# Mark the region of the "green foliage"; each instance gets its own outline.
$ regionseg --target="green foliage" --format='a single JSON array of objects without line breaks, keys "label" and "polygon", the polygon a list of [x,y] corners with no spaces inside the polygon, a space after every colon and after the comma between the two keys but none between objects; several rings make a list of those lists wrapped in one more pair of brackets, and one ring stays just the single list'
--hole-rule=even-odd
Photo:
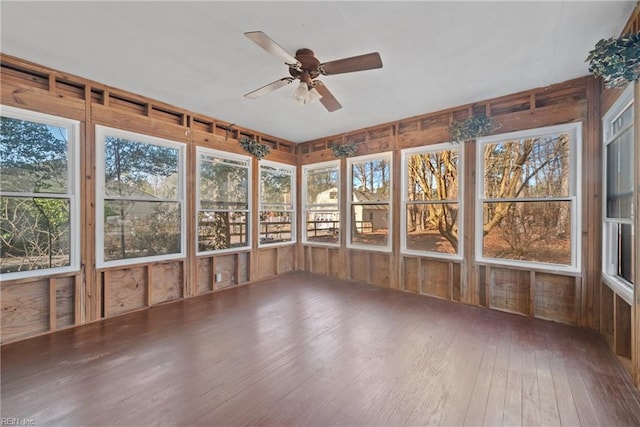
[{"label": "green foliage", "polygon": [[[62,193],[66,192],[68,151],[65,129],[28,121],[6,117],[2,117],[0,124],[0,167],[2,171],[0,178],[3,191]],[[53,133],[60,133],[59,137]]]},{"label": "green foliage", "polygon": [[108,196],[116,195],[121,196],[142,195],[153,196],[163,198],[177,198],[177,182],[166,179],[171,176],[178,176],[178,149],[108,136],[105,139],[105,148],[104,159],[106,192]]},{"label": "green foliage", "polygon": [[242,136],[239,141],[240,145],[242,146],[244,150],[253,155],[259,159],[262,159],[270,153],[270,147],[259,143],[255,140],[247,137],[246,136]]},{"label": "green foliage", "polygon": [[455,121],[449,126],[448,130],[453,141],[457,142],[461,142],[473,139],[490,134],[500,127],[495,126],[492,118],[482,114],[478,115],[473,115],[462,122]]},{"label": "green foliage", "polygon": [[333,154],[337,158],[345,158],[353,156],[358,148],[355,143],[351,141],[344,144],[331,144],[329,148],[330,148]]},{"label": "green foliage", "polygon": [[640,31],[639,33],[624,35],[618,38],[603,39],[597,42],[594,49],[590,51],[586,61],[589,61],[589,71],[595,75],[603,78],[606,88],[612,88],[621,87],[640,78]]},{"label": "green foliage", "polygon": [[68,152],[67,130],[63,128],[9,117],[2,117],[0,123],[0,185],[3,192],[26,193],[40,193],[43,197],[20,196],[0,198],[0,269],[2,273],[33,270],[68,265],[70,248],[69,233],[70,214],[68,198],[47,198],[46,194],[65,194],[68,190],[68,178],[67,174]]},{"label": "green foliage", "polygon": [[265,204],[286,204],[291,202],[291,193],[293,178],[293,176],[286,171],[278,168],[265,167],[263,166],[261,170],[260,177],[261,193],[260,191],[261,202]]}]

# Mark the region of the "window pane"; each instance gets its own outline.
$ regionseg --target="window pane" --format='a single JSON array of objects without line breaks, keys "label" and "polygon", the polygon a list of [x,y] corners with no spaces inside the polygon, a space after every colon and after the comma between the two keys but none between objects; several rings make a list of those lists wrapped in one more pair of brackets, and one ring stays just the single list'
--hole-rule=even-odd
[{"label": "window pane", "polygon": [[247,246],[248,240],[247,212],[222,212],[200,211],[198,219],[198,245],[199,251],[207,251]]},{"label": "window pane", "polygon": [[408,158],[407,171],[407,182],[408,184],[407,195],[409,201],[420,200],[424,201],[433,200],[457,200],[458,196],[458,154],[457,150],[447,150],[443,151],[433,152],[413,155]]},{"label": "window pane", "polygon": [[313,170],[307,171],[307,204],[326,204],[337,203],[338,199],[338,186],[339,174],[337,168],[330,168],[332,169]]},{"label": "window pane", "polygon": [[633,129],[628,129],[612,142],[608,144],[606,149],[607,175],[607,217],[612,218],[631,218],[633,201]]},{"label": "window pane", "polygon": [[338,211],[324,211],[320,212],[308,212],[306,217],[307,231],[307,242],[332,243],[339,243],[339,232],[340,228],[339,213]]},{"label": "window pane", "polygon": [[122,197],[175,199],[180,198],[178,174],[179,150],[141,142],[107,136],[105,140],[105,165],[105,195]]},{"label": "window pane", "polygon": [[104,260],[107,261],[161,255],[180,253],[181,249],[180,235],[181,229],[180,204],[175,202],[133,201],[104,200]]},{"label": "window pane", "polygon": [[483,257],[571,265],[571,202],[547,202],[483,203],[484,222],[483,229]]},{"label": "window pane", "polygon": [[457,254],[458,248],[458,203],[436,204],[407,204],[407,236],[406,241],[407,249],[421,251],[426,251],[450,254]]},{"label": "window pane", "polygon": [[618,229],[618,273],[617,271],[618,276],[622,277],[630,283],[635,283],[635,252],[633,234],[633,226],[630,224],[619,224]]},{"label": "window pane", "polygon": [[281,204],[292,205],[292,195],[291,193],[293,176],[289,170],[267,168],[263,166],[261,169],[261,178],[260,182],[261,186],[261,202],[264,204]]},{"label": "window pane", "polygon": [[618,116],[618,118],[611,123],[612,131],[613,136],[623,128],[631,123],[633,119],[633,103],[625,109],[623,113]]},{"label": "window pane", "polygon": [[570,195],[570,135],[564,134],[493,143],[484,145],[484,192],[486,198],[510,199],[515,198],[550,197],[562,197]]},{"label": "window pane", "polygon": [[388,205],[359,205],[355,204],[351,206],[351,242],[355,244],[386,246],[388,242]]},{"label": "window pane", "polygon": [[219,159],[208,156],[202,156],[200,164],[200,202],[201,208],[209,209],[248,210],[248,169],[229,162],[223,159]]},{"label": "window pane", "polygon": [[292,216],[292,212],[260,211],[260,228],[259,232],[260,242],[264,244],[292,241],[292,232],[291,228]]},{"label": "window pane", "polygon": [[0,216],[0,273],[6,273],[20,271],[26,271],[65,266],[70,266],[70,203],[69,199],[1,197],[0,202],[1,211]]},{"label": "window pane", "polygon": [[4,192],[55,193],[68,193],[68,133],[66,128],[5,117],[1,117],[0,141],[0,186]]},{"label": "window pane", "polygon": [[379,159],[377,160],[365,161],[352,164],[352,201],[356,202],[379,201],[386,202],[389,200],[390,184],[390,178],[389,161],[385,159]]}]

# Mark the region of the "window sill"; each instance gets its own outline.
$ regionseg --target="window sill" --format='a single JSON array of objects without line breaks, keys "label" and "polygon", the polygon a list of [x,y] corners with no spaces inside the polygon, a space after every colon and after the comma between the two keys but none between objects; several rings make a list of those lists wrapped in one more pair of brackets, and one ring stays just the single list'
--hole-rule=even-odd
[{"label": "window sill", "polygon": [[617,295],[630,305],[633,305],[633,289],[626,285],[620,280],[612,276],[606,274],[602,274],[602,281]]}]

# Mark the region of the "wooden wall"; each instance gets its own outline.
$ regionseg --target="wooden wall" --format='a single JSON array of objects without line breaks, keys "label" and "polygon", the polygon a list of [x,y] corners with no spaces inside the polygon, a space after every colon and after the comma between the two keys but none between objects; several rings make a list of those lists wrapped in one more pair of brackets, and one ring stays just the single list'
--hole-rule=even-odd
[{"label": "wooden wall", "polygon": [[[295,245],[258,248],[257,209],[253,213],[253,248],[217,255],[196,256],[195,191],[196,146],[202,146],[229,152],[246,154],[237,141],[243,135],[255,138],[273,149],[267,159],[290,164],[297,164],[294,143],[226,123],[182,109],[2,54],[1,61],[1,104],[77,120],[81,122],[81,164],[79,174],[81,181],[81,270],[76,273],[0,282],[1,318],[1,338],[4,343],[141,309],[183,298],[204,294],[293,270],[296,264]],[[95,238],[95,125],[103,125],[181,142],[187,144],[187,253],[184,259],[96,269]],[[257,181],[259,162],[253,161],[254,189]],[[216,282],[216,273],[221,273],[221,280]],[[254,194],[254,207],[258,199]]]},{"label": "wooden wall", "polygon": [[[3,343],[78,325],[180,299],[205,294],[298,269],[329,276],[357,280],[380,286],[599,330],[608,338],[615,352],[623,358],[640,386],[640,293],[637,286],[633,305],[629,305],[601,282],[601,200],[602,170],[601,117],[619,95],[619,91],[603,91],[599,81],[588,77],[383,124],[296,145],[281,139],[263,134],[12,57],[1,53],[1,100],[3,104],[78,120],[81,124],[81,197],[82,201],[81,270],[76,273],[0,282],[1,335]],[[583,128],[582,249],[582,271],[576,275],[476,263],[473,242],[475,234],[473,214],[465,215],[463,261],[400,254],[400,222],[393,221],[392,253],[347,248],[343,232],[338,248],[300,244],[259,248],[255,225],[252,249],[217,255],[196,256],[195,246],[195,152],[197,145],[235,153],[244,153],[236,140],[245,134],[273,147],[268,159],[300,166],[334,159],[329,148],[332,143],[357,142],[357,155],[392,151],[395,184],[400,183],[400,150],[449,141],[448,126],[454,120],[462,120],[476,113],[487,113],[500,127],[499,133],[582,121]],[[99,269],[95,268],[95,150],[94,125],[104,125],[187,143],[187,253],[184,259]],[[475,173],[465,173],[465,212],[474,213]],[[465,170],[475,169],[475,142],[464,144]],[[636,7],[623,32],[638,32],[640,7]],[[393,192],[392,217],[400,218],[400,191]],[[346,160],[341,163],[341,194],[346,194]],[[258,161],[252,163],[254,180],[258,177]],[[341,198],[341,215],[346,218],[346,201]],[[636,101],[636,130],[638,126],[640,106]],[[298,214],[297,230],[300,237],[302,218]],[[257,209],[253,209],[252,222],[257,225]],[[636,170],[640,170],[640,156],[636,155]],[[640,98],[640,90],[636,83],[636,99]],[[298,202],[301,188],[298,172]],[[640,189],[640,176],[635,177]],[[636,254],[640,249],[636,238]]]},{"label": "wooden wall", "polygon": [[[600,251],[600,194],[599,189],[601,164],[600,143],[599,86],[595,79],[586,77],[559,84],[506,96],[303,143],[297,146],[301,164],[310,164],[333,159],[329,145],[353,140],[357,145],[356,156],[387,151],[393,152],[393,187],[398,188],[401,181],[400,153],[402,149],[447,142],[450,138],[447,128],[453,120],[463,120],[473,114],[483,113],[491,116],[500,128],[499,133],[576,122],[583,123],[583,169],[587,174],[583,191],[583,249],[581,254],[584,267],[583,274],[550,273],[545,271],[525,270],[505,266],[485,265],[475,262],[473,239],[475,234],[473,213],[475,180],[475,142],[463,144],[465,163],[465,188],[464,251],[463,261],[400,254],[400,223],[396,219],[392,225],[393,251],[388,253],[346,248],[344,234],[339,247],[330,248],[305,244],[301,252],[301,268],[311,272],[362,281],[376,285],[554,321],[597,328],[599,320],[597,313],[600,262],[594,254]],[[393,218],[400,218],[401,197],[400,190],[392,194]],[[341,163],[342,182],[346,182],[345,161]],[[342,200],[342,217],[346,219],[346,202]]]},{"label": "wooden wall", "polygon": [[[352,141],[358,145],[356,156],[392,150],[394,158],[394,185],[398,188],[401,170],[400,153],[402,149],[447,142],[450,138],[447,128],[453,120],[463,120],[473,114],[483,113],[493,118],[500,127],[499,133],[582,121],[582,246],[581,250],[582,270],[579,274],[555,273],[497,265],[484,265],[475,261],[474,247],[475,225],[474,221],[476,148],[474,142],[464,144],[464,167],[466,171],[464,203],[467,214],[464,220],[463,261],[445,261],[441,259],[400,254],[399,234],[403,232],[397,219],[392,226],[393,248],[391,255],[346,248],[344,234],[339,247],[329,248],[304,244],[300,252],[301,268],[314,273],[362,281],[407,292],[427,295],[527,316],[591,328],[602,332],[640,387],[640,286],[635,287],[634,304],[630,305],[601,281],[602,197],[602,165],[603,157],[601,119],[620,94],[622,90],[605,90],[600,81],[592,77],[585,77],[563,83],[519,93],[306,142],[297,146],[301,164],[310,164],[334,159],[329,146]],[[621,33],[635,33],[640,31],[640,2]],[[636,83],[635,128],[640,130],[640,84]],[[399,218],[401,201],[399,192],[393,194],[393,218]],[[636,188],[640,188],[640,150],[635,151]],[[346,182],[345,161],[341,163],[342,183]],[[346,218],[346,202],[341,203],[341,216]],[[636,147],[640,147],[640,132],[635,131]],[[640,211],[640,196],[636,196],[636,211]],[[640,230],[640,217],[636,215],[636,230]],[[640,239],[636,239],[636,254],[640,252]],[[640,270],[640,257],[636,257],[636,272]],[[342,195],[347,193],[343,184]]]}]

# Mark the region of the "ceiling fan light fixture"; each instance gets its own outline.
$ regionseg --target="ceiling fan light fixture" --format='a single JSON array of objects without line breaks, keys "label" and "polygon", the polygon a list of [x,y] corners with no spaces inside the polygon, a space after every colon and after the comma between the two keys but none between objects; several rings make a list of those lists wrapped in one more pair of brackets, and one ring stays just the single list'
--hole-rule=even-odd
[{"label": "ceiling fan light fixture", "polygon": [[300,82],[300,83],[294,92],[293,95],[294,100],[298,103],[302,105],[305,104],[308,98],[308,93],[309,93],[307,84],[304,82]]},{"label": "ceiling fan light fixture", "polygon": [[322,98],[322,95],[317,91],[315,87],[308,91],[308,97],[309,103],[312,103],[316,102]]}]

